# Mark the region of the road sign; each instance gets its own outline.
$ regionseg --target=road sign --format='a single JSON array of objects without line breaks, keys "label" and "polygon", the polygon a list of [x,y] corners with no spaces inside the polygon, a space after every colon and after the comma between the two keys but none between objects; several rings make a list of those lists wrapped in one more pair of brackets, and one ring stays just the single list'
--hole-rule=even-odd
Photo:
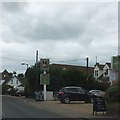
[{"label": "road sign", "polygon": [[112,69],[115,70],[119,70],[120,68],[120,56],[113,56],[112,59]]},{"label": "road sign", "polygon": [[41,59],[40,62],[40,69],[42,74],[44,72],[45,70],[47,74],[49,71],[49,59],[44,58],[46,59]]},{"label": "road sign", "polygon": [[45,85],[49,85],[49,74],[40,74],[40,84]]}]

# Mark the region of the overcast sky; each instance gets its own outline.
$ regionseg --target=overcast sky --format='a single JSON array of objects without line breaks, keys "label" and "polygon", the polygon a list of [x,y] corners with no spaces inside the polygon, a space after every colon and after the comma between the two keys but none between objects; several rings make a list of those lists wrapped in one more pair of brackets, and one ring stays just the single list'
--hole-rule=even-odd
[{"label": "overcast sky", "polygon": [[89,57],[89,66],[94,66],[96,62],[96,55],[97,57],[97,62],[104,64],[107,62],[111,62],[111,57],[118,54],[118,3],[102,2],[97,3],[93,2],[87,3],[78,2],[72,3],[66,3],[62,2],[58,3],[26,2],[2,2],[2,38],[0,41],[0,45],[2,45],[0,60],[2,59],[2,67],[1,72],[5,69],[11,72],[15,71],[18,73],[25,72],[27,66],[22,66],[21,63],[24,62],[31,66],[35,64],[36,54],[37,49],[39,53],[39,58],[50,58],[50,63],[69,64],[75,65],[86,66],[86,57]]}]

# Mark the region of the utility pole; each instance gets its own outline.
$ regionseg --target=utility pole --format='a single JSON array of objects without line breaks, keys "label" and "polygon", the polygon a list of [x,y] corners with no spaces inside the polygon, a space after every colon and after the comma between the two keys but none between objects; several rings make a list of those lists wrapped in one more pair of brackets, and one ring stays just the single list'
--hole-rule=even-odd
[{"label": "utility pole", "polygon": [[42,58],[40,63],[41,63],[40,67],[41,69],[40,80],[40,84],[43,85],[44,89],[44,101],[48,100],[47,99],[47,95],[46,92],[47,94],[46,86],[49,85],[49,59],[44,58],[43,60]]},{"label": "utility pole", "polygon": [[87,56],[86,61],[87,61],[87,65],[86,68],[87,66],[86,73],[87,78],[86,78],[88,81],[88,64],[89,58]]},{"label": "utility pole", "polygon": [[97,63],[97,55],[96,57],[96,65]]},{"label": "utility pole", "polygon": [[37,91],[38,89],[38,49],[36,52],[36,87],[35,85]]}]

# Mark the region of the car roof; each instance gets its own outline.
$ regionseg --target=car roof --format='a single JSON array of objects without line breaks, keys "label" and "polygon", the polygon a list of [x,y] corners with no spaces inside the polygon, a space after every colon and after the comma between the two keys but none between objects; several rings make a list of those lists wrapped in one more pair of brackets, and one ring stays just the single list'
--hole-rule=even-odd
[{"label": "car roof", "polygon": [[98,91],[102,91],[100,90],[90,90],[91,92]]},{"label": "car roof", "polygon": [[81,88],[83,87],[73,86],[68,86],[66,87],[63,88]]}]

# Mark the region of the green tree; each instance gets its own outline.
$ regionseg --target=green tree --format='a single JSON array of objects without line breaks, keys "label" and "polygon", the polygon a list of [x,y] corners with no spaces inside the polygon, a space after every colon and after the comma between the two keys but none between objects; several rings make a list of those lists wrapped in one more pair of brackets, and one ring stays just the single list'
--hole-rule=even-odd
[{"label": "green tree", "polygon": [[7,90],[10,88],[13,88],[11,86],[6,84],[7,83],[3,83],[2,86],[2,94],[7,94]]},{"label": "green tree", "polygon": [[23,73],[19,74],[18,74],[17,78],[18,76],[18,78],[21,82],[24,87],[26,83],[26,79],[24,75],[23,74]]},{"label": "green tree", "polygon": [[62,72],[60,68],[56,67],[50,67],[50,72],[49,70],[50,78],[50,85],[47,86],[47,89],[50,90],[57,91],[62,87],[61,83],[62,79]]},{"label": "green tree", "polygon": [[58,90],[59,89],[62,87],[69,86],[81,86],[81,87],[85,86],[86,82],[85,75],[83,73],[76,69],[68,69],[64,70],[60,68],[56,67],[51,67],[50,70],[50,85],[47,87],[51,88],[50,87],[54,90]]},{"label": "green tree", "polygon": [[120,86],[120,82],[117,82],[117,83],[109,87],[106,91],[105,98],[108,103],[120,102],[120,94],[119,90]]},{"label": "green tree", "polygon": [[64,83],[65,81],[65,86],[81,86],[81,87],[85,86],[86,82],[85,75],[81,72],[75,69],[71,69],[64,71],[64,72],[62,76],[63,76]]},{"label": "green tree", "polygon": [[[30,93],[31,92],[30,96],[31,94],[33,96],[34,95],[34,91],[39,90],[41,90],[42,86],[41,88],[40,81],[40,63],[38,63],[37,66],[37,73],[36,70],[36,64],[30,68],[31,67],[28,68],[25,74],[26,82],[25,89],[26,93]],[[37,81],[36,79],[37,77]]]}]

